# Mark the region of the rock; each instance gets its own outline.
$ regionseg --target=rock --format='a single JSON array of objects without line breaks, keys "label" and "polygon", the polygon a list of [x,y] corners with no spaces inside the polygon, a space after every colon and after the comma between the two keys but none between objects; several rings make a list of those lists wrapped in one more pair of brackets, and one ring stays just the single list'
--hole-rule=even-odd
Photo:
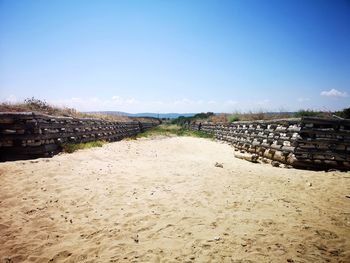
[{"label": "rock", "polygon": [[274,160],[280,162],[284,163],[286,160],[286,155],[281,151],[276,151],[273,157]]},{"label": "rock", "polygon": [[139,238],[138,234],[135,235],[131,238],[133,239],[135,243],[139,243]]},{"label": "rock", "polygon": [[280,167],[280,163],[277,161],[272,161],[271,164],[273,167]]},{"label": "rock", "polygon": [[294,168],[290,165],[284,164],[283,164],[279,167],[283,168],[288,169]]},{"label": "rock", "polygon": [[337,172],[339,170],[335,169],[328,169],[327,172]]},{"label": "rock", "polygon": [[215,167],[223,168],[223,164],[221,163],[216,162],[215,165]]},{"label": "rock", "polygon": [[267,164],[271,162],[269,159],[263,158],[259,158],[260,161]]}]

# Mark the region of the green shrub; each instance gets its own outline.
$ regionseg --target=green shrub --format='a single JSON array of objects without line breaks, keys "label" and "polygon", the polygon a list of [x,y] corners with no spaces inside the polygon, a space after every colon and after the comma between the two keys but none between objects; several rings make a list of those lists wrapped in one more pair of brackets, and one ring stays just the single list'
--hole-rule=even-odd
[{"label": "green shrub", "polygon": [[320,116],[320,112],[315,111],[308,109],[306,110],[299,110],[299,111],[295,113],[295,117],[315,117]]},{"label": "green shrub", "polygon": [[205,113],[200,113],[193,115],[195,116],[189,117],[180,116],[177,118],[173,119],[171,123],[174,124],[180,125],[181,127],[184,123],[189,122],[191,122],[199,119],[203,120],[213,116],[216,115],[212,112],[209,112]]},{"label": "green shrub", "polygon": [[65,144],[62,146],[64,152],[68,153],[72,153],[78,150],[83,149],[87,149],[95,147],[101,147],[108,142],[104,141],[99,140],[101,141],[96,141],[84,143],[80,143],[74,144],[73,143]]},{"label": "green shrub", "polygon": [[233,122],[240,121],[240,117],[239,116],[235,114],[236,115],[231,115],[227,117],[228,122],[232,123]]},{"label": "green shrub", "polygon": [[350,108],[344,108],[346,109],[341,110],[343,111],[335,112],[335,116],[336,115],[342,118],[349,119],[350,119]]}]

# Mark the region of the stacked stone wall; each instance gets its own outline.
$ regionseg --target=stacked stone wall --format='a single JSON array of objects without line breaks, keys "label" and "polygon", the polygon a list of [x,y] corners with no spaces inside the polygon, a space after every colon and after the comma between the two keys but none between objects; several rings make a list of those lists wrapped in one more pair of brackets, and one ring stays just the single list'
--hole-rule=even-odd
[{"label": "stacked stone wall", "polygon": [[230,123],[186,123],[185,127],[192,130],[199,130],[214,134],[216,138],[230,143],[238,150],[245,151],[259,156],[265,158],[301,168],[324,169],[334,168],[345,170],[350,170],[350,120],[340,120],[305,117],[306,118],[287,119],[263,121],[242,121]]},{"label": "stacked stone wall", "polygon": [[67,117],[56,117],[29,112],[27,113],[0,113],[0,160],[23,159],[50,156],[61,151],[63,144],[70,143],[79,143],[99,140],[114,141],[120,140],[126,137],[130,137],[147,130],[159,124],[155,122],[117,122],[98,119],[83,119]]}]

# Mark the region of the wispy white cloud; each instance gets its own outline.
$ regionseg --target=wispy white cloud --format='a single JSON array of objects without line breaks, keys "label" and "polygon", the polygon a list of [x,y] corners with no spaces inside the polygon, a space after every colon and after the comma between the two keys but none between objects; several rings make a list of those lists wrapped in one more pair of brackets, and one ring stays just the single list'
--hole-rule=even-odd
[{"label": "wispy white cloud", "polygon": [[137,104],[140,102],[134,98],[127,98],[127,99],[117,96],[113,96],[111,101],[108,100],[104,101],[108,104],[117,105],[132,105]]},{"label": "wispy white cloud", "polygon": [[347,97],[347,93],[346,92],[342,92],[335,89],[332,89],[328,91],[323,91],[319,94],[322,96],[333,97]]},{"label": "wispy white cloud", "polygon": [[224,102],[225,104],[230,106],[234,106],[238,104],[238,101],[230,100],[228,100]]},{"label": "wispy white cloud", "polygon": [[86,111],[90,111],[97,110],[95,111],[110,110],[117,110],[120,108],[122,109],[128,106],[138,105],[136,104],[140,103],[134,98],[128,98],[126,99],[118,96],[114,96],[109,99],[102,99],[97,97],[83,98],[75,97],[67,99],[59,100],[53,100],[48,102],[60,106],[70,107],[75,108],[79,110]]},{"label": "wispy white cloud", "polygon": [[311,100],[308,98],[300,97],[296,100],[299,102],[307,102]]},{"label": "wispy white cloud", "polygon": [[267,99],[257,102],[257,105],[262,106],[266,106],[270,104],[270,100],[268,99]]},{"label": "wispy white cloud", "polygon": [[179,105],[183,104],[187,105],[186,104],[188,105],[191,104],[195,104],[196,102],[187,98],[182,98],[184,99],[177,100],[173,102],[175,105]]}]

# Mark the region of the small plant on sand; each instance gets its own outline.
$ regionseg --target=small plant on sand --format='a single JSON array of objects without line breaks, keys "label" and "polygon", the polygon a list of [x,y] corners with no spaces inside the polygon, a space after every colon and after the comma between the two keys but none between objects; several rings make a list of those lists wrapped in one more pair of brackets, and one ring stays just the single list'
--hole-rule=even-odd
[{"label": "small plant on sand", "polygon": [[72,153],[78,150],[83,149],[87,149],[97,147],[101,147],[108,142],[104,141],[99,140],[101,141],[96,141],[84,143],[70,144],[64,144],[62,147],[64,152],[68,153]]}]

